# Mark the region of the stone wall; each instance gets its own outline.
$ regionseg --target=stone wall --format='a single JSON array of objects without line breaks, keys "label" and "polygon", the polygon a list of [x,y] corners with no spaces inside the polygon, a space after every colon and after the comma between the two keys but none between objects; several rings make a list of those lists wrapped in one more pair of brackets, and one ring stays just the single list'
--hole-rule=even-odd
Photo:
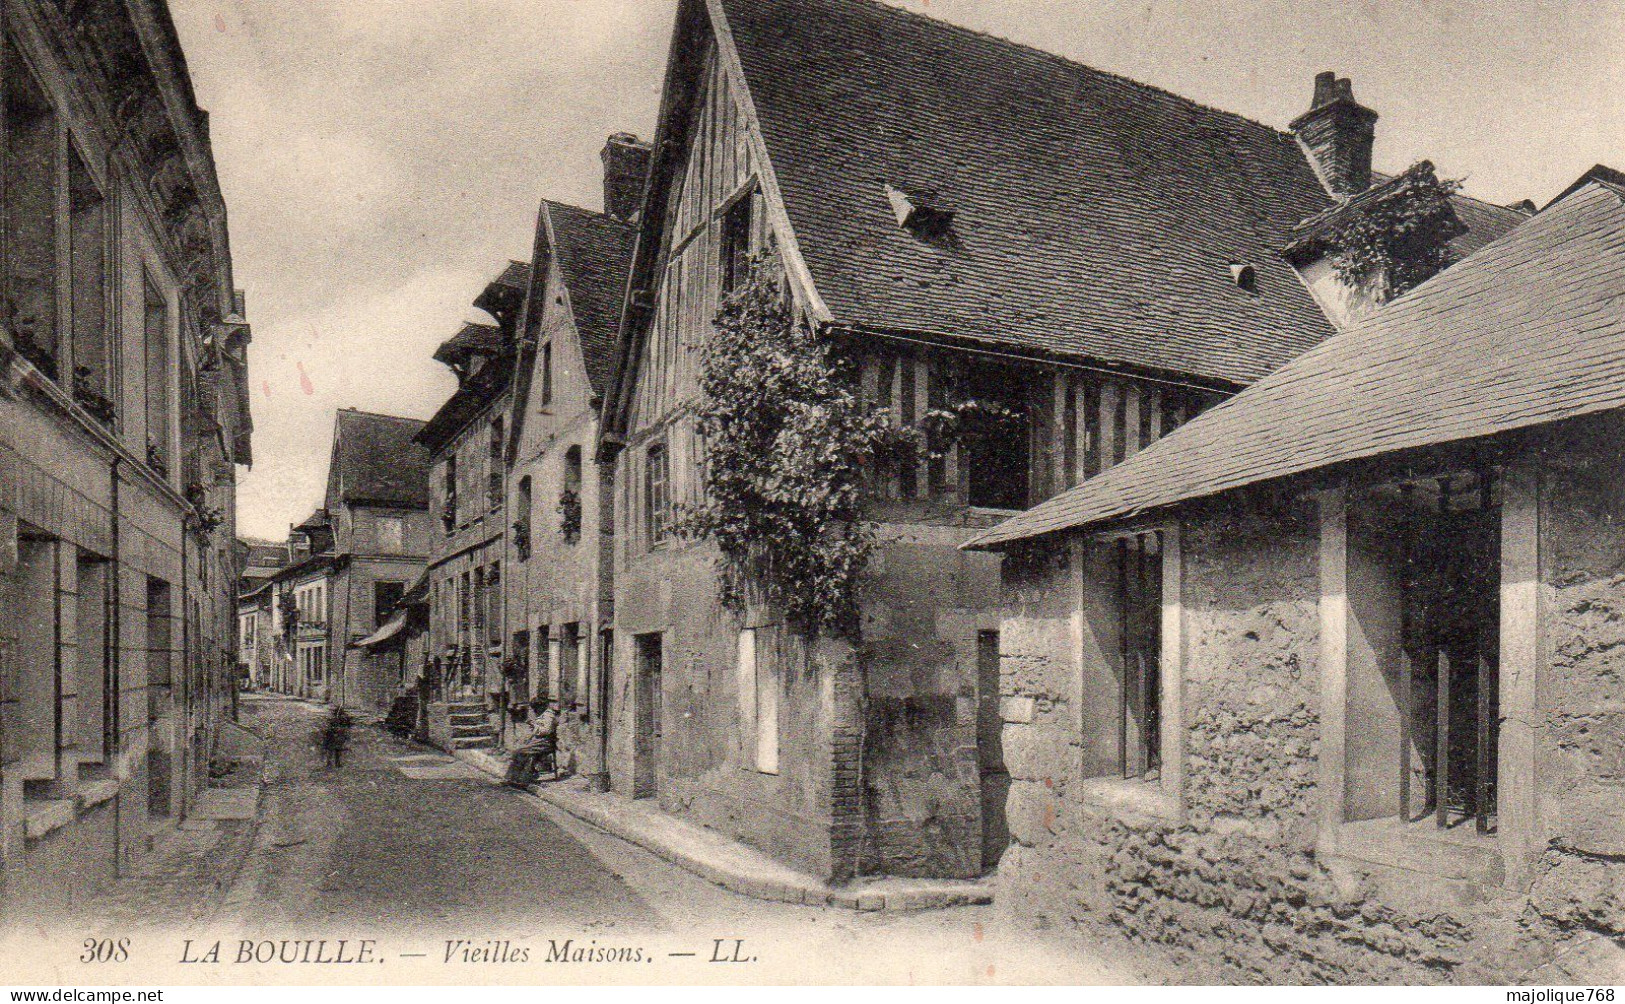
[{"label": "stone wall", "polygon": [[1618,811],[1625,788],[1625,691],[1620,680],[1625,638],[1625,498],[1616,445],[1591,431],[1549,444],[1541,498],[1542,725],[1536,764],[1543,828],[1533,839],[1541,853],[1530,885],[1513,887],[1366,862],[1318,848],[1321,712],[1318,512],[1312,498],[1287,494],[1186,513],[1182,525],[1184,790],[1165,802],[1126,784],[1083,777],[1081,680],[1104,670],[1082,662],[1081,542],[1006,558],[1001,670],[1006,705],[1005,752],[1012,778],[1009,813],[1014,844],[1001,864],[1000,908],[1022,923],[1120,939],[1181,980],[1260,982],[1497,982],[1620,977],[1618,939],[1625,931],[1625,830]]},{"label": "stone wall", "polygon": [[1569,948],[1539,974],[1549,979],[1625,977],[1625,903],[1625,657],[1625,461],[1625,430],[1617,419],[1603,418],[1561,426],[1545,438],[1542,478],[1541,540],[1544,678],[1539,689],[1544,741],[1537,749],[1542,837],[1525,923],[1532,935]]},{"label": "stone wall", "polygon": [[617,569],[610,733],[611,787],[628,795],[640,790],[637,762],[637,636],[660,632],[663,640],[662,746],[653,784],[661,808],[718,829],[804,870],[839,881],[866,873],[969,878],[983,871],[980,779],[976,750],[976,632],[998,627],[996,563],[986,555],[958,552],[966,527],[885,526],[866,589],[862,646],[822,639],[797,666],[786,667],[779,702],[779,772],[757,772],[741,739],[736,647],[741,621],[721,608],[715,596],[715,549],[707,545],[666,546],[634,557]]}]

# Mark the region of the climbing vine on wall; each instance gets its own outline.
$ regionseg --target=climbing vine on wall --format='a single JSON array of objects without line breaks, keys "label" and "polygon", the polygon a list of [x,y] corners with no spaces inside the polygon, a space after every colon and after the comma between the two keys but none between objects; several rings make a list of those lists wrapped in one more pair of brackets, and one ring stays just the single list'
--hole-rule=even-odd
[{"label": "climbing vine on wall", "polygon": [[1455,213],[1449,198],[1460,189],[1460,181],[1438,179],[1431,163],[1425,160],[1415,164],[1390,184],[1392,190],[1349,212],[1335,214],[1323,226],[1319,238],[1329,250],[1329,262],[1345,284],[1368,292],[1378,303],[1386,303],[1422,283],[1453,263],[1456,255],[1448,242],[1465,231]]},{"label": "climbing vine on wall", "polygon": [[725,607],[740,612],[749,600],[764,602],[802,630],[852,636],[858,631],[861,577],[875,541],[861,519],[864,465],[898,447],[899,435],[884,412],[866,408],[859,392],[856,365],[827,338],[793,316],[778,260],[770,254],[753,261],[746,281],[724,299],[702,358],[698,427],[706,442],[705,501],[680,511],[677,529],[687,537],[709,536],[721,549],[720,594]]}]

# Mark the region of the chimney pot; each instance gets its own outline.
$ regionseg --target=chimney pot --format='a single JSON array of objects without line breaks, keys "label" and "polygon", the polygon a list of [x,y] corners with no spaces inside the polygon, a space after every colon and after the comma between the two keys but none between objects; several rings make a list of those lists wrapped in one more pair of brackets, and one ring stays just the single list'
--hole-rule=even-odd
[{"label": "chimney pot", "polygon": [[1311,107],[1316,108],[1331,103],[1334,97],[1336,75],[1334,71],[1322,71],[1316,75],[1314,82],[1314,92]]}]

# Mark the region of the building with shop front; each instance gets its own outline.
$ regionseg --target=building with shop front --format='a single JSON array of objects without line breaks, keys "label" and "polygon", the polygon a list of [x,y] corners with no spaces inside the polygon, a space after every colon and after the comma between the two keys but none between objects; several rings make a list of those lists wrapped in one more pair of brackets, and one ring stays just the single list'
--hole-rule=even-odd
[{"label": "building with shop front", "polygon": [[1123,464],[977,538],[970,546],[1002,553],[1001,706],[1013,845],[1000,869],[1000,905],[1028,924],[1125,935],[1166,955],[1190,981],[1613,983],[1625,972],[1625,816],[1625,695],[1617,653],[1621,639],[1625,334],[1625,175],[1599,168],[1530,220]]},{"label": "building with shop front", "polygon": [[157,833],[186,816],[207,779],[217,737],[231,710],[236,671],[235,466],[251,462],[243,295],[234,289],[226,214],[211,156],[207,114],[198,108],[173,24],[162,2],[134,0],[121,4],[7,4],[0,30],[0,81],[6,110],[0,132],[0,606],[0,907],[8,916],[51,916],[137,864]]},{"label": "building with shop front", "polygon": [[409,586],[422,575],[430,548],[433,530],[428,500],[429,454],[414,438],[425,426],[422,421],[341,408],[336,417],[324,507],[329,515],[333,534],[333,571],[329,587],[331,600],[326,649],[329,702],[377,714],[385,713],[402,685],[400,666],[373,662],[355,645],[388,622]]}]

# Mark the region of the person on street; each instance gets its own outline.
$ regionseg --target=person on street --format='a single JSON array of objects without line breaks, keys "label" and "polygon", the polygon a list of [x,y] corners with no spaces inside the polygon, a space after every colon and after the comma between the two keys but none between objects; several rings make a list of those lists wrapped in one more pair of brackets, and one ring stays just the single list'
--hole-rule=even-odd
[{"label": "person on street", "polygon": [[505,782],[518,787],[525,787],[534,782],[543,763],[547,764],[556,776],[557,733],[559,722],[559,707],[557,703],[537,701],[532,704],[530,724],[531,734],[511,755]]}]

